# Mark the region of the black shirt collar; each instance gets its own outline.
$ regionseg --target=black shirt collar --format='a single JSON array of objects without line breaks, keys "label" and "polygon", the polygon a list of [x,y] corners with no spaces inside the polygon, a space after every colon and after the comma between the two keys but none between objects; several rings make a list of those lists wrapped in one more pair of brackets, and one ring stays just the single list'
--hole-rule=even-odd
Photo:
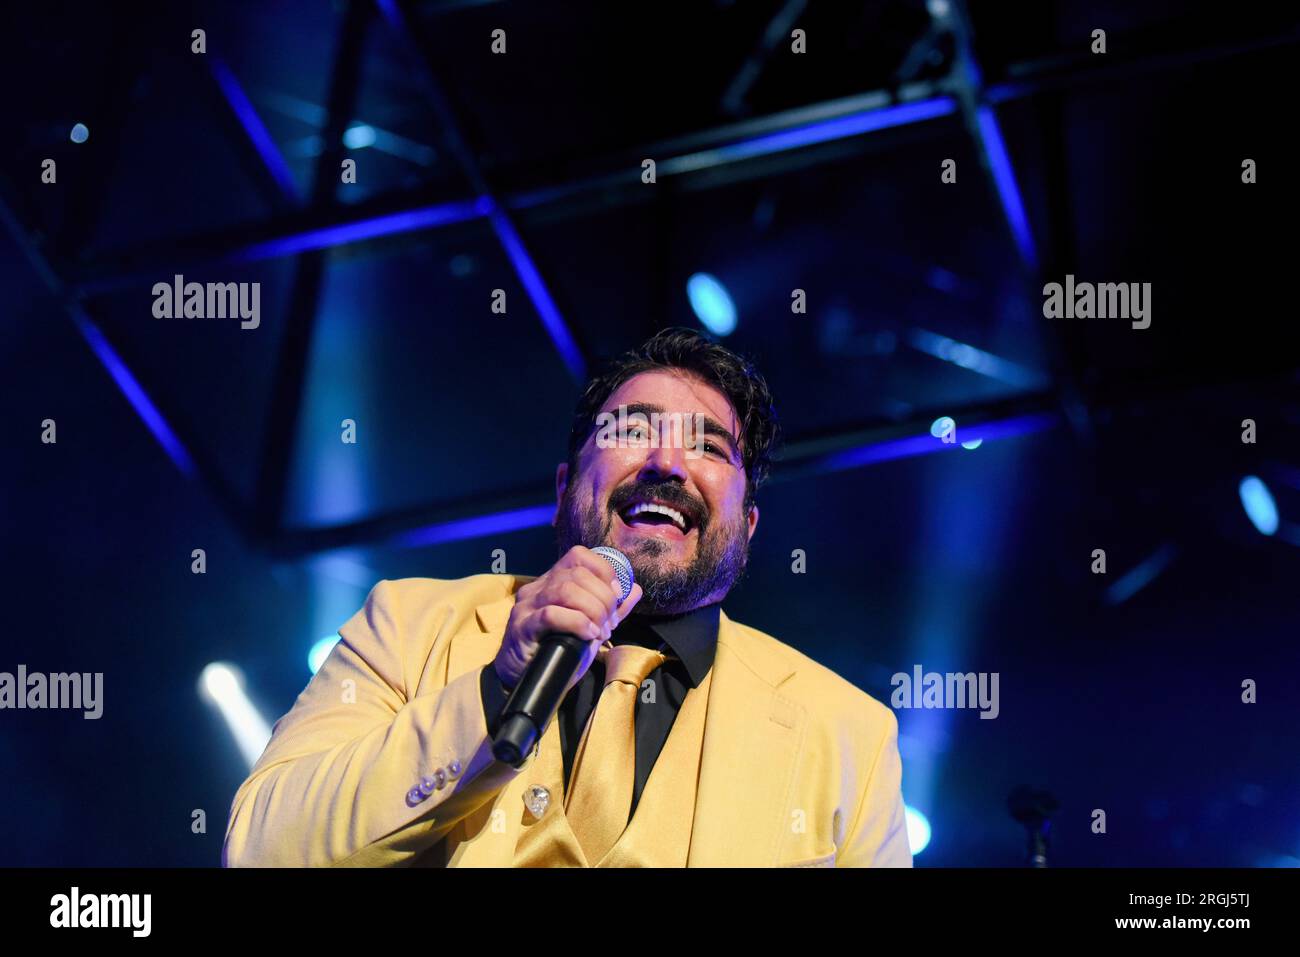
[{"label": "black shirt collar", "polygon": [[655,648],[662,642],[683,665],[693,687],[698,687],[708,673],[715,658],[721,607],[719,603],[705,606],[677,615],[651,617],[632,614],[614,630],[611,640],[613,644],[635,643]]}]

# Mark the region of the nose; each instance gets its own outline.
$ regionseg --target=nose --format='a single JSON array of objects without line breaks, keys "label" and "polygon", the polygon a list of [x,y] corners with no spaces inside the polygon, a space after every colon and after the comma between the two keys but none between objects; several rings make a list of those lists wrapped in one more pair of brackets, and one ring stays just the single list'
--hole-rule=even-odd
[{"label": "nose", "polygon": [[641,470],[641,477],[675,478],[683,483],[687,478],[685,449],[671,441],[671,430],[664,429],[657,444],[652,444],[646,451],[646,458]]}]

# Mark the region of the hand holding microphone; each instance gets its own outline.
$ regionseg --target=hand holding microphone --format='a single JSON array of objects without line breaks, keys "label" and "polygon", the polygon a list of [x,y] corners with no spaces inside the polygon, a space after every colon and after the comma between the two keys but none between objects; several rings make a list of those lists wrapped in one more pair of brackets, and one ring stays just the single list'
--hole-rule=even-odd
[{"label": "hand holding microphone", "polygon": [[633,580],[630,562],[617,549],[573,547],[546,574],[519,588],[493,668],[504,685],[514,689],[505,705],[492,750],[497,759],[519,766],[556,712],[563,697],[588,671],[602,644],[639,602],[643,590]]}]

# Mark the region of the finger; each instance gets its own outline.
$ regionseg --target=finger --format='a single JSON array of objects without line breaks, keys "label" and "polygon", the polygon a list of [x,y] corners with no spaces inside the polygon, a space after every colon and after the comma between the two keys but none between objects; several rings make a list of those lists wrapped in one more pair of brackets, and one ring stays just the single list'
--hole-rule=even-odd
[{"label": "finger", "polygon": [[613,618],[618,605],[618,601],[621,596],[621,589],[584,567],[573,569],[569,572],[573,580],[585,588],[601,601],[606,608],[606,618]]},{"label": "finger", "polygon": [[562,560],[571,562],[573,567],[582,567],[591,571],[603,580],[613,583],[617,582],[617,574],[612,564],[607,560],[591,550],[581,545],[572,547]]},{"label": "finger", "polygon": [[539,597],[538,605],[557,604],[592,613],[592,606],[583,596],[577,595],[572,590],[575,586],[600,605],[601,611],[591,619],[599,626],[612,626],[617,620],[615,613],[620,595],[611,583],[605,581],[584,566],[568,568],[557,571],[547,590]]},{"label": "finger", "polygon": [[529,629],[536,641],[546,634],[568,634],[588,641],[601,640],[605,637],[601,628],[597,627],[583,612],[556,605],[546,605],[529,617]]},{"label": "finger", "polygon": [[609,596],[603,585],[593,578],[589,580],[590,587],[585,587],[576,577],[576,570],[568,570],[566,577],[557,580],[547,589],[538,607],[557,606],[574,610],[582,613],[599,629],[603,629],[612,616]]}]

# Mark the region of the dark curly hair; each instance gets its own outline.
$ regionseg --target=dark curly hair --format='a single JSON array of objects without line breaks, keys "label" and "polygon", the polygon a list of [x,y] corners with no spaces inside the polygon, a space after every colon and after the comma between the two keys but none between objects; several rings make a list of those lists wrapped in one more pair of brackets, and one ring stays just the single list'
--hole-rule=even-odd
[{"label": "dark curly hair", "polygon": [[638,348],[627,352],[613,361],[587,385],[575,408],[568,444],[568,467],[570,476],[575,474],[579,452],[595,428],[596,418],[605,402],[624,383],[639,373],[664,369],[684,370],[717,389],[731,402],[741,426],[740,445],[746,480],[744,509],[747,513],[754,504],[757,491],[767,478],[780,431],[770,391],[765,380],[749,360],[689,328],[673,327],[658,332]]}]

